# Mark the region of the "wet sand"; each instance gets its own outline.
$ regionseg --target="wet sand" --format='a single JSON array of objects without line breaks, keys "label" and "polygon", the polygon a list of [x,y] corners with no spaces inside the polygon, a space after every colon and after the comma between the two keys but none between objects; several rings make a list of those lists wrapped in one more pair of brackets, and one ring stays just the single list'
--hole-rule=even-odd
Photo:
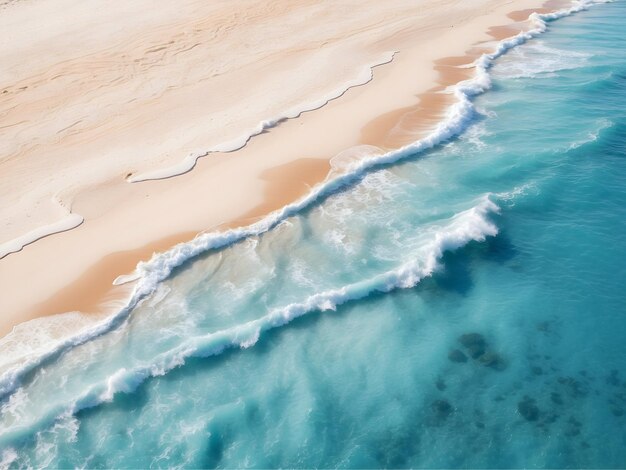
[{"label": "wet sand", "polygon": [[[368,145],[367,150],[382,153],[423,137],[441,119],[452,100],[445,88],[471,76],[473,69],[458,67],[470,63],[482,52],[489,49],[492,41],[516,34],[525,23],[509,24],[525,19],[542,2],[522,1],[507,2],[482,1],[478,8],[454,10],[456,2],[431,2],[422,14],[415,13],[414,22],[401,22],[386,32],[379,23],[369,24],[368,43],[357,57],[361,63],[345,70],[345,77],[367,65],[386,61],[390,53],[396,51],[393,61],[372,69],[371,81],[353,85],[323,106],[282,122],[251,138],[243,148],[230,152],[212,152],[197,161],[194,170],[176,177],[130,184],[126,177],[160,165],[169,166],[177,157],[158,155],[151,161],[145,154],[143,162],[129,157],[129,149],[124,149],[114,163],[94,167],[72,161],[80,170],[65,182],[62,174],[51,179],[64,188],[61,198],[71,211],[84,217],[84,223],[75,229],[46,237],[0,260],[1,310],[0,335],[8,333],[15,324],[46,315],[69,311],[102,313],[107,307],[105,301],[128,295],[128,287],[112,287],[112,281],[119,275],[131,272],[138,262],[177,243],[190,240],[196,233],[245,225],[305,195],[309,188],[326,179],[334,156]],[[81,132],[79,123],[60,130],[62,138],[22,145],[13,157],[0,160],[0,170],[8,180],[14,171],[24,178],[18,182],[45,177],[49,170],[35,167],[37,156],[34,152],[28,165],[17,166],[18,159],[28,159],[28,151],[51,149],[51,159],[59,149],[88,151],[97,143],[117,138],[114,119]],[[178,111],[150,129],[156,133],[148,136],[140,117],[158,111],[157,99],[122,116],[124,128],[119,141],[130,139],[130,128],[138,131],[133,140],[159,143],[159,129],[171,122],[180,127]],[[63,112],[68,103],[55,93],[45,99],[28,101],[19,111],[26,117],[46,105]],[[302,60],[295,48],[272,55],[265,70]],[[27,197],[23,209],[34,221],[40,212],[51,220],[44,207],[29,212],[28,204],[38,205]],[[39,76],[42,85],[55,80],[53,74],[64,62],[58,63]],[[192,118],[202,112],[178,96],[170,102],[193,108]],[[333,90],[343,79],[330,75],[326,87]],[[168,50],[168,44],[146,49],[150,55]],[[18,93],[20,84],[38,83],[24,79],[4,94]],[[18,219],[19,212],[7,213],[7,220]],[[10,112],[19,104],[12,95]],[[246,65],[236,73],[251,72]],[[194,135],[192,140],[202,142],[201,135]],[[16,233],[6,229],[5,238]],[[338,61],[346,51],[336,52]],[[61,164],[71,157],[65,156],[57,163]],[[210,148],[210,137],[203,148]],[[12,188],[4,188],[3,197]]]}]

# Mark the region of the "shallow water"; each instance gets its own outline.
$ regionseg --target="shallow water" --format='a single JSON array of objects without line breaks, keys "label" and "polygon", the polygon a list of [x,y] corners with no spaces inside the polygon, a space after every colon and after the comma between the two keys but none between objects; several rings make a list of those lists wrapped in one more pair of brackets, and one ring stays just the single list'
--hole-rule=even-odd
[{"label": "shallow water", "polygon": [[21,378],[21,386],[3,398],[0,419],[0,445],[4,465],[70,467],[618,467],[626,463],[626,308],[626,231],[626,38],[623,34],[626,3],[617,0],[550,24],[550,32],[501,56],[491,70],[494,88],[475,100],[480,113],[462,136],[394,165],[379,167],[265,233],[201,255],[183,264],[112,331],[48,359]]}]

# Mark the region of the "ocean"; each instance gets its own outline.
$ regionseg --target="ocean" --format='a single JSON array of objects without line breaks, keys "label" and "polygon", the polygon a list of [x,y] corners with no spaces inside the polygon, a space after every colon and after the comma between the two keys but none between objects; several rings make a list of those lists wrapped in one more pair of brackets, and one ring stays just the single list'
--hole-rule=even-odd
[{"label": "ocean", "polygon": [[626,34],[626,1],[584,5],[567,14],[536,17],[536,30],[502,43],[497,52],[480,59],[476,78],[452,90],[460,101],[432,136],[398,152],[347,167],[308,198],[246,229],[203,236],[138,266],[139,282],[131,303],[109,321],[5,375],[0,379],[0,467],[214,468],[339,467],[617,468],[626,466]]}]

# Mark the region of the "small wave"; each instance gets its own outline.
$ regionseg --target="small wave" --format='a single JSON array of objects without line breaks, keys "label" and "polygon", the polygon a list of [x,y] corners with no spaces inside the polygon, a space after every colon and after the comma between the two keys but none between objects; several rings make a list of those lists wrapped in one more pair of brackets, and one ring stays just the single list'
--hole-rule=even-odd
[{"label": "small wave", "polygon": [[563,50],[549,47],[541,42],[537,42],[522,48],[516,49],[506,61],[499,62],[497,66],[494,70],[494,75],[501,79],[533,78],[538,77],[548,78],[554,76],[556,72],[575,69],[586,65],[591,55],[586,53],[580,52]]},{"label": "small wave", "polygon": [[0,349],[3,353],[0,357],[0,371],[7,370],[26,361],[31,357],[45,354],[50,348],[59,346],[59,341],[78,329],[84,329],[94,325],[94,321],[91,316],[84,315],[78,312],[67,312],[50,317],[36,318],[15,326],[9,334],[0,339]]},{"label": "small wave", "polygon": [[600,125],[596,130],[589,132],[585,138],[575,142],[571,143],[567,150],[568,151],[574,150],[579,148],[587,144],[597,141],[601,134],[603,130],[610,128],[614,125],[613,122],[607,119],[602,119]]},{"label": "small wave", "polygon": [[492,134],[487,130],[486,122],[481,122],[471,126],[461,137],[462,141],[470,144],[479,150],[485,148],[486,144],[483,140],[484,137],[488,137]]},{"label": "small wave", "polygon": [[18,459],[18,455],[16,451],[12,448],[8,448],[3,450],[0,460],[0,469],[6,469],[10,468],[13,463]]},{"label": "small wave", "polygon": [[533,182],[529,182],[516,187],[509,191],[497,193],[494,194],[495,199],[505,204],[510,208],[515,206],[518,199],[522,198],[532,191],[537,192],[538,190],[536,184]]},{"label": "small wave", "polygon": [[[335,311],[339,306],[366,298],[377,293],[386,293],[394,290],[414,287],[423,279],[432,275],[437,269],[444,252],[457,250],[473,241],[481,242],[490,236],[496,236],[498,232],[496,225],[489,219],[489,214],[499,213],[499,208],[490,198],[491,194],[486,194],[471,208],[455,215],[442,224],[432,227],[427,238],[410,260],[395,268],[370,278],[311,295],[304,300],[271,310],[262,317],[226,329],[187,339],[181,344],[156,356],[150,363],[133,368],[120,368],[104,380],[93,384],[69,405],[58,405],[36,417],[36,422],[26,424],[28,428],[54,422],[58,416],[71,416],[80,410],[97,406],[102,403],[111,402],[117,393],[132,393],[146,380],[152,377],[166,375],[170,370],[183,365],[188,358],[201,358],[218,355],[227,349],[238,348],[247,349],[253,347],[264,333],[288,324],[297,318],[317,312]],[[0,431],[0,436],[12,438],[25,430],[25,422],[17,419],[15,428],[6,428]],[[18,393],[13,395],[12,406],[18,409],[23,400]]]},{"label": "small wave", "polygon": [[[450,88],[457,101],[448,111],[443,121],[425,138],[394,151],[348,164],[342,174],[315,187],[305,197],[270,214],[260,221],[249,226],[221,232],[203,233],[187,243],[182,243],[163,253],[156,254],[148,261],[139,263],[135,271],[137,280],[131,297],[126,306],[103,322],[78,334],[57,343],[47,351],[4,373],[0,378],[0,397],[15,390],[19,385],[22,376],[45,361],[52,359],[64,351],[105,333],[119,325],[141,299],[152,293],[163,280],[167,278],[176,267],[206,251],[230,245],[245,238],[265,233],[286,219],[299,213],[321,199],[333,194],[357,181],[372,169],[408,158],[442,143],[463,132],[477,113],[471,99],[491,88],[490,66],[509,50],[545,32],[548,22],[582,11],[595,4],[606,3],[612,0],[582,0],[574,3],[572,7],[548,14],[532,14],[528,17],[534,28],[499,42],[494,52],[482,55],[474,62],[475,76]],[[224,336],[224,345],[228,344],[228,338]]]}]

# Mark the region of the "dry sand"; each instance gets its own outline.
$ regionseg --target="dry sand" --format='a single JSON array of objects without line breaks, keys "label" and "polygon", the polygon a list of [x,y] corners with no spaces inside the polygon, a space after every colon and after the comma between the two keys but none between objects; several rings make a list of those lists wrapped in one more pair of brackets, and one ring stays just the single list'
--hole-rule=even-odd
[{"label": "dry sand", "polygon": [[[242,0],[159,2],[144,0],[112,4],[103,0],[24,0],[0,6],[0,178],[0,248],[38,237],[43,226],[51,231],[83,221],[78,227],[42,238],[0,259],[0,335],[6,335],[14,325],[41,316],[70,311],[102,312],[102,300],[128,295],[128,288],[111,288],[113,280],[156,252],[190,239],[199,232],[248,223],[300,197],[329,174],[331,158],[339,154],[386,151],[413,141],[433,126],[452,100],[445,87],[468,77],[472,69],[458,68],[495,45],[493,41],[517,33],[530,12],[543,6],[538,0],[390,0],[383,2],[301,0],[268,2]],[[132,183],[126,180],[181,171],[180,163],[202,154],[192,171],[172,178]],[[289,116],[256,136],[260,122]]]}]

